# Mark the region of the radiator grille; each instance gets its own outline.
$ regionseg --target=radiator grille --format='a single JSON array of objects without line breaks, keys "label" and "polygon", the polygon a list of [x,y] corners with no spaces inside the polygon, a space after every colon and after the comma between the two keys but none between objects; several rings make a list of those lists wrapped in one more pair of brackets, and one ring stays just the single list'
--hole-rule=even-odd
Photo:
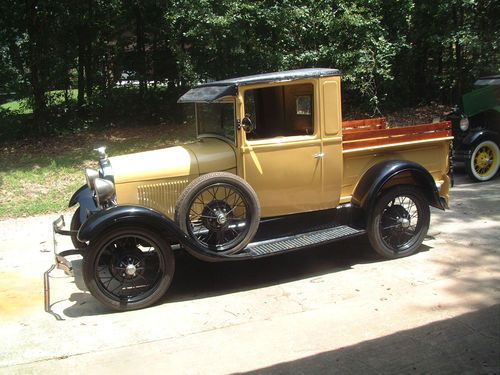
[{"label": "radiator grille", "polygon": [[186,178],[180,179],[171,180],[159,183],[138,186],[138,196],[139,204],[150,207],[162,212],[173,219],[174,216],[176,203],[179,196],[190,181]]}]

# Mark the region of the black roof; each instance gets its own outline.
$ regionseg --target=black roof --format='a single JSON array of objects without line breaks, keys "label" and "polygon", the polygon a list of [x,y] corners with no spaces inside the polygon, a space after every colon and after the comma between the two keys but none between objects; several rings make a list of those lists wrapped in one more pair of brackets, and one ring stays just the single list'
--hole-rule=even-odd
[{"label": "black roof", "polygon": [[342,73],[337,69],[323,68],[303,68],[305,69],[300,69],[285,71],[259,74],[228,79],[219,81],[209,82],[199,85],[196,87],[238,85],[246,85],[258,83],[263,83],[295,80],[309,78],[316,78],[330,76],[338,76]]},{"label": "black roof", "polygon": [[267,73],[234,78],[218,81],[204,83],[197,86],[186,93],[178,101],[179,103],[194,102],[211,102],[225,96],[233,96],[237,94],[237,87],[239,86],[260,83],[265,83],[289,81],[308,78],[316,78],[332,76],[341,76],[339,69],[321,68],[307,68],[278,72]]},{"label": "black roof", "polygon": [[489,76],[481,77],[476,81],[474,83],[475,86],[487,86],[500,85],[500,75],[491,75],[493,76]]}]

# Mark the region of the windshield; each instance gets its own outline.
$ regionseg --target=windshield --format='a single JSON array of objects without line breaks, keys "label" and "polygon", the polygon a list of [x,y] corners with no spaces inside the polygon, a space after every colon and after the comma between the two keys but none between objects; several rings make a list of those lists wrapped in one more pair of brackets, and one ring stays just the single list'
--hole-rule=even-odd
[{"label": "windshield", "polygon": [[235,108],[234,100],[230,102],[210,103],[196,103],[196,109],[197,127],[198,135],[206,134],[217,135],[230,139],[234,142],[235,138],[235,113],[234,106]]}]

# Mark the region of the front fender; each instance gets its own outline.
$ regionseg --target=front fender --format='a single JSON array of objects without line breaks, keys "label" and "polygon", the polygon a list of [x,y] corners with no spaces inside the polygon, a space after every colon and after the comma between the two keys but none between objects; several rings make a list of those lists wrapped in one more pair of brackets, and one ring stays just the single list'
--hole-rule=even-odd
[{"label": "front fender", "polygon": [[207,252],[201,248],[182,231],[175,222],[163,214],[153,209],[147,207],[135,205],[118,205],[101,211],[92,215],[84,222],[79,231],[77,236],[79,240],[83,242],[92,241],[113,227],[124,225],[141,226],[162,234],[171,241],[179,242],[190,254],[204,261],[217,261],[224,260],[227,256]]},{"label": "front fender", "polygon": [[479,129],[471,131],[462,141],[462,147],[469,149],[473,145],[488,139],[495,140],[497,143],[499,139],[499,133],[488,129]]},{"label": "front fender", "polygon": [[87,185],[83,185],[75,192],[69,201],[68,207],[71,207],[79,203],[80,207],[80,222],[83,223],[87,218],[89,212],[95,212],[98,208],[95,201],[93,193]]},{"label": "front fender", "polygon": [[373,166],[364,173],[357,185],[352,196],[352,202],[354,206],[362,208],[369,213],[376,202],[376,197],[387,183],[392,179],[403,173],[410,173],[416,184],[422,188],[422,190],[431,206],[444,210],[446,208],[441,201],[437,187],[431,174],[422,166],[414,162],[403,160],[389,160],[377,164]]}]

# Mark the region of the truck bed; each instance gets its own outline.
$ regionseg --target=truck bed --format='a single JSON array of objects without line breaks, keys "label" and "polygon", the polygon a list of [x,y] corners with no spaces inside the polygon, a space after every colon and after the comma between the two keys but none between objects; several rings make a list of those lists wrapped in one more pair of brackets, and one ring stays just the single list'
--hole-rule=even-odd
[{"label": "truck bed", "polygon": [[341,202],[349,202],[356,184],[361,176],[372,166],[381,161],[394,159],[405,160],[410,160],[423,166],[430,172],[437,184],[447,183],[447,177],[449,162],[448,158],[450,145],[452,138],[451,121],[389,128],[384,118],[376,118],[374,119],[343,121],[343,172],[341,198]]}]

